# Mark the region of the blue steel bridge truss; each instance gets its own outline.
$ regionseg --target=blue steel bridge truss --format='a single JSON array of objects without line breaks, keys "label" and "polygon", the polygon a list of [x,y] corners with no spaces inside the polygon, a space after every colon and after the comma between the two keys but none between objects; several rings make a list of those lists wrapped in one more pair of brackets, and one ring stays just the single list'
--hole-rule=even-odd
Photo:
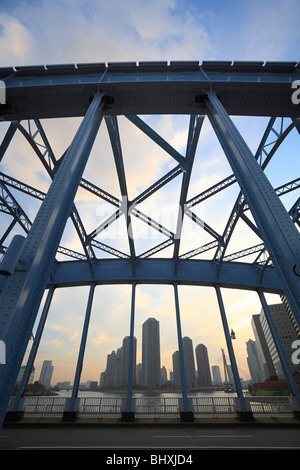
[{"label": "blue steel bridge truss", "polygon": [[[4,419],[44,293],[49,291],[15,406],[24,392],[55,289],[68,286],[87,285],[90,291],[69,412],[73,411],[79,383],[95,286],[102,284],[132,284],[132,300],[130,335],[133,345],[135,297],[136,284],[173,284],[180,357],[184,412],[190,412],[186,389],[182,345],[178,285],[213,286],[216,292],[229,354],[242,411],[248,413],[241,388],[220,288],[225,287],[256,291],[266,315],[292,394],[300,407],[299,394],[270,316],[264,293],[275,293],[284,296],[288,301],[296,321],[300,326],[300,280],[299,197],[295,196],[293,205],[287,210],[279,198],[286,193],[298,194],[300,178],[295,167],[295,178],[278,187],[273,187],[264,171],[278,149],[294,128],[300,134],[300,106],[292,101],[292,84],[300,78],[300,63],[286,62],[191,62],[90,63],[38,66],[0,67],[0,79],[5,87],[5,103],[0,105],[0,118],[7,128],[0,146],[0,160],[7,157],[15,137],[21,133],[52,181],[47,194],[2,170],[0,174],[0,210],[11,219],[0,234],[3,257],[0,269],[0,338],[6,349],[6,362],[0,365],[0,426]],[[125,173],[118,116],[124,117],[151,139],[173,159],[174,167],[131,201],[128,196],[128,177]],[[207,118],[223,149],[232,171],[228,176],[189,199],[188,193],[193,166],[203,123]],[[83,174],[102,120],[107,127],[121,195],[117,197],[84,178]],[[181,176],[177,223],[175,231],[141,210],[139,205],[178,176]],[[238,185],[239,192],[222,234],[199,217],[194,208],[232,185]],[[167,115],[171,114],[190,116],[186,152],[181,154],[146,122],[143,115]],[[83,188],[114,208],[114,212],[91,232],[85,226],[74,201],[78,188]],[[81,123],[71,143],[62,155],[55,155],[42,124],[43,119],[57,118],[80,117]],[[268,117],[268,123],[255,153],[251,152],[231,116],[251,116]],[[163,239],[139,254],[130,227],[135,218],[160,233]],[[124,217],[127,228],[128,252],[122,251],[97,239],[96,237]],[[189,220],[210,235],[211,241],[184,252],[180,249],[184,220]],[[233,253],[229,253],[228,246],[239,220],[243,220],[260,239],[258,244],[249,247],[246,240],[243,248]],[[66,224],[71,219],[83,248],[77,252],[60,244]],[[23,193],[40,203],[36,217],[32,221],[16,195]],[[129,369],[127,412],[131,411],[132,374]],[[19,235],[10,240],[16,228]],[[249,263],[249,255],[256,255]]]}]

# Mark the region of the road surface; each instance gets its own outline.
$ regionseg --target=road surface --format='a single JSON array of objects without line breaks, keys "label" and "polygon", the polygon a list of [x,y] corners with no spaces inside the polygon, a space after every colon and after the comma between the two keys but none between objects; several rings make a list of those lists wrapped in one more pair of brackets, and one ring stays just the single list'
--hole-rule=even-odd
[{"label": "road surface", "polygon": [[3,427],[0,433],[0,450],[70,450],[74,449],[89,450],[104,450],[109,453],[117,449],[121,451],[128,450],[140,451],[144,449],[155,453],[161,450],[168,450],[187,451],[227,449],[236,450],[246,449],[251,450],[300,450],[300,426],[283,426],[279,425],[269,426],[204,426],[188,426],[166,426],[93,426],[89,427],[83,426],[29,427]]}]

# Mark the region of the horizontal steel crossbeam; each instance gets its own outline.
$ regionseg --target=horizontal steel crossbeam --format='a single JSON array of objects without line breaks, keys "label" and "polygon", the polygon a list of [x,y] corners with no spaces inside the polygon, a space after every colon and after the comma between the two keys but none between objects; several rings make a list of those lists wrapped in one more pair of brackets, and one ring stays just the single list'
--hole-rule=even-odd
[{"label": "horizontal steel crossbeam", "polygon": [[175,277],[173,260],[160,258],[139,259],[136,264],[134,274],[132,273],[130,260],[122,259],[109,259],[95,260],[92,278],[86,261],[72,261],[58,262],[49,285],[53,284],[57,287],[68,287],[80,285],[88,285],[92,282],[99,284],[121,284],[134,282],[146,284],[171,284],[175,282],[184,285],[213,286],[220,281],[224,287],[249,290],[255,290],[261,287],[266,292],[282,294],[282,288],[274,267],[267,267],[262,283],[260,279],[260,275],[255,266],[250,264],[224,261],[221,277],[218,281],[214,262],[205,260],[186,260],[180,259],[177,266],[177,273]]},{"label": "horizontal steel crossbeam", "polygon": [[99,91],[106,93],[106,102],[105,113],[117,115],[148,114],[201,114],[205,108],[204,95],[211,90],[216,91],[228,113],[232,115],[275,116],[299,117],[297,107],[291,101],[292,92],[291,83],[300,78],[299,63],[293,62],[221,62],[205,61],[201,64],[197,61],[192,62],[156,62],[93,64],[69,64],[10,67],[0,68],[0,79],[4,81],[6,86],[6,106],[0,110],[3,120],[16,120],[79,116],[85,115],[92,95]]}]

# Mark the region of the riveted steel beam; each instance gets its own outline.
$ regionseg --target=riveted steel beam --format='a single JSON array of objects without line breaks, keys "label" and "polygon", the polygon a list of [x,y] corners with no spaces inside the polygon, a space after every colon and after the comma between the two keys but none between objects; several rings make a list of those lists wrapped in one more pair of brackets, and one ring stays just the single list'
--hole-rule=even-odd
[{"label": "riveted steel beam", "polygon": [[298,324],[300,325],[300,277],[294,274],[294,266],[300,266],[300,236],[290,217],[264,173],[218,98],[214,93],[208,93],[208,117],[222,146],[241,188],[266,247],[278,272],[284,291],[293,311]]},{"label": "riveted steel beam", "polygon": [[198,61],[193,61],[193,66],[189,63],[177,65],[173,63],[147,63],[53,64],[36,67],[21,67],[0,68],[0,78],[6,85],[6,106],[1,110],[2,118],[8,121],[41,118],[84,116],[88,108],[91,96],[98,90],[106,94],[105,113],[117,115],[165,114],[200,114],[205,108],[205,94],[212,89],[217,91],[230,115],[276,116],[299,117],[298,111],[291,99],[291,83],[300,78],[300,71],[297,62],[257,62],[253,63],[243,62],[204,61],[201,65]]},{"label": "riveted steel beam", "polygon": [[89,285],[92,281],[100,285],[129,283],[136,282],[142,284],[169,284],[175,282],[184,285],[212,286],[218,283],[225,287],[246,290],[255,290],[260,286],[265,292],[282,294],[283,290],[276,270],[271,266],[267,267],[262,284],[260,280],[260,274],[255,265],[240,262],[224,261],[220,279],[217,276],[214,262],[209,260],[185,259],[179,259],[176,277],[174,271],[174,263],[172,259],[166,258],[139,258],[136,264],[134,275],[132,272],[130,259],[107,259],[95,260],[93,276],[89,272],[87,261],[61,261],[56,263],[55,271],[49,281],[48,286],[53,284],[58,287],[72,287],[82,285]]},{"label": "riveted steel beam", "polygon": [[6,364],[0,368],[0,424],[2,424],[5,414],[33,327],[43,294],[48,281],[57,250],[65,225],[70,213],[75,195],[103,116],[101,111],[103,106],[101,102],[102,95],[95,95],[86,115],[83,120],[58,170],[25,241],[23,250],[21,255],[24,267],[23,271],[15,271],[6,281],[0,297],[0,338],[5,342],[7,355]]}]

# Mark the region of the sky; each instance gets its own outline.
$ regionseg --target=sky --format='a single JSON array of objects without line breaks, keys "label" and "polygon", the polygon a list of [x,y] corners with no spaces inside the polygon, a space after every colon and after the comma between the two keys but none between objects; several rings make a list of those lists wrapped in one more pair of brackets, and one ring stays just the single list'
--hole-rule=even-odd
[{"label": "sky", "polygon": [[[97,0],[38,1],[0,0],[0,66],[95,62],[167,60],[228,60],[299,61],[299,38],[300,2],[296,0],[195,1],[175,0]],[[35,364],[37,380],[43,360],[52,360],[54,367],[52,384],[65,380],[73,382],[88,293],[87,287],[56,290]],[[96,288],[81,381],[98,380],[105,367],[107,354],[121,346],[123,338],[129,334],[131,293],[130,285],[118,286],[100,286]],[[194,349],[200,342],[207,346],[211,366],[218,363],[222,369],[221,350],[225,344],[216,297],[213,289],[201,287],[179,287],[183,336],[192,337]],[[175,162],[122,116],[119,122],[129,195],[132,199],[173,167]],[[172,353],[178,349],[172,286],[144,286],[137,286],[135,332],[138,342],[137,361],[141,361],[142,323],[151,316],[160,320],[161,364],[172,371]],[[223,289],[223,294],[229,325],[237,332],[234,347],[241,378],[250,378],[247,364],[246,340],[254,338],[251,326],[251,316],[260,312],[261,308],[256,293]],[[188,197],[193,196],[230,174],[231,169],[206,119],[202,128]],[[50,180],[22,137],[18,134],[5,155],[0,170],[45,192],[49,186]],[[84,174],[85,178],[119,198],[120,192],[106,129],[101,127]],[[267,175],[275,187],[295,178],[297,136],[293,131],[267,169]],[[234,186],[194,210],[221,234],[239,190]],[[180,152],[184,154],[187,136],[188,116],[147,116],[146,121]],[[42,123],[57,159],[66,150],[81,120],[73,118],[60,121],[46,120]],[[110,208],[87,192],[77,191],[76,204],[86,227],[92,230],[111,212]],[[160,201],[176,201],[181,179],[176,179],[140,208],[169,217],[168,226],[173,231],[175,222],[169,204]],[[257,148],[268,118],[233,118],[253,153]],[[187,223],[183,233],[182,248],[183,252],[207,242],[204,235]],[[232,241],[231,253],[245,246],[245,238],[250,246],[258,241],[242,224]],[[140,253],[153,243],[154,234],[146,231],[144,226],[136,223],[137,249]],[[111,241],[116,248],[127,250],[121,224],[116,232],[105,233],[98,239]],[[81,247],[77,236],[68,221],[61,244],[79,251]],[[16,193],[32,221],[40,204]],[[283,200],[289,208],[297,198],[294,193]],[[8,124],[1,123],[0,138],[4,136]],[[269,303],[279,302],[278,296],[267,296]],[[0,220],[5,228],[9,222],[2,213]]]}]

